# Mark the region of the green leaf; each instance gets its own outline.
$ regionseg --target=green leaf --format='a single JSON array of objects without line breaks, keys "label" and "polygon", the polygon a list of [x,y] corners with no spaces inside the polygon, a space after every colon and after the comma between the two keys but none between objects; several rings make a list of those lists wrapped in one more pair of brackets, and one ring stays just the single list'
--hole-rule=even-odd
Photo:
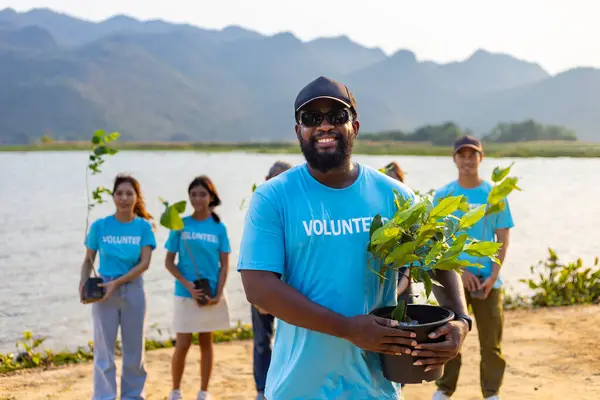
[{"label": "green leaf", "polygon": [[254,193],[258,185],[255,183],[253,183],[252,188],[252,193]]},{"label": "green leaf", "polygon": [[415,250],[416,246],[416,242],[408,242],[402,244],[398,246],[386,257],[385,261],[387,264],[394,263],[398,265],[404,265],[404,262],[399,262],[404,258]]},{"label": "green leaf", "polygon": [[381,227],[375,230],[371,239],[371,244],[376,245],[386,243],[397,238],[403,232],[399,228],[395,226],[393,220],[389,220]]},{"label": "green leaf", "polygon": [[102,143],[102,142],[105,132],[104,130],[97,130],[93,135],[91,139],[91,143],[94,145],[98,145],[98,144]]},{"label": "green leaf", "polygon": [[504,180],[498,185],[493,187],[488,196],[488,203],[491,205],[498,203],[510,194],[514,190],[521,190],[517,185],[518,178],[509,177]]},{"label": "green leaf", "polygon": [[181,214],[181,213],[185,212],[186,206],[186,201],[184,200],[182,201],[180,201],[172,205],[172,206],[177,212]]},{"label": "green leaf", "polygon": [[437,242],[432,248],[429,252],[425,258],[425,265],[429,265],[430,264],[441,254],[442,250],[442,244],[441,242]]},{"label": "green leaf", "polygon": [[493,256],[497,254],[498,251],[502,245],[502,243],[496,242],[473,242],[464,247],[463,251],[470,256],[481,257]]},{"label": "green leaf", "polygon": [[23,336],[24,340],[28,341],[32,339],[32,333],[29,331],[24,331],[24,335]]},{"label": "green leaf", "polygon": [[418,233],[417,239],[416,237],[415,242],[415,248],[419,247],[433,237],[437,231],[434,229],[428,229]]},{"label": "green leaf", "polygon": [[394,216],[393,220],[403,228],[407,228],[411,226],[421,218],[426,211],[426,205],[423,203],[416,203],[407,209],[399,212]]},{"label": "green leaf", "polygon": [[408,198],[399,193],[395,188],[391,188],[394,195],[394,201],[399,211],[409,208],[413,201],[411,198]]},{"label": "green leaf", "polygon": [[440,282],[435,279],[432,278],[431,280],[433,285],[440,287],[444,287]]},{"label": "green leaf", "polygon": [[402,322],[404,318],[405,305],[405,301],[404,300],[400,300],[397,305],[392,312],[391,317],[395,320],[399,322]]},{"label": "green leaf", "polygon": [[459,210],[465,212],[465,213],[469,211],[469,205],[468,200],[466,196],[462,196],[461,199],[461,201],[458,207]]},{"label": "green leaf", "polygon": [[505,207],[505,202],[502,202],[491,205],[488,209],[487,209],[485,214],[486,216],[492,214],[503,211]]},{"label": "green leaf", "polygon": [[510,170],[514,164],[514,162],[509,165],[509,166],[505,168],[495,167],[492,174],[492,181],[496,183],[499,182],[507,176],[510,172]]},{"label": "green leaf", "polygon": [[469,237],[465,232],[456,238],[449,249],[445,251],[442,256],[442,260],[446,259],[450,259],[456,256],[460,255],[460,254],[465,246],[466,241]]},{"label": "green leaf", "polygon": [[107,147],[103,145],[96,147],[93,151],[93,152],[96,156],[100,156],[104,155],[108,153],[108,147]]},{"label": "green leaf", "polygon": [[443,218],[443,222],[445,226],[443,229],[443,239],[447,241],[448,240],[456,233],[458,225],[458,223],[455,219],[448,217]]},{"label": "green leaf", "polygon": [[464,214],[460,220],[459,225],[459,229],[467,229],[473,226],[484,216],[486,208],[486,203],[475,208]]},{"label": "green leaf", "polygon": [[184,229],[184,224],[182,219],[177,210],[173,206],[169,206],[163,213],[160,218],[160,224],[166,228],[170,230],[178,231]]},{"label": "green leaf", "polygon": [[419,273],[420,277],[422,282],[423,282],[425,289],[426,298],[429,298],[431,294],[433,285],[432,281],[429,275],[425,270],[421,269],[420,268]]},{"label": "green leaf", "polygon": [[377,214],[373,219],[371,224],[369,233],[369,237],[372,238],[374,232],[378,229],[383,226],[382,218],[381,218],[380,214]]},{"label": "green leaf", "polygon": [[457,210],[461,202],[462,195],[460,196],[455,196],[447,197],[441,200],[439,204],[435,207],[434,207],[429,216],[429,219],[435,219],[447,216],[447,215],[451,214]]}]

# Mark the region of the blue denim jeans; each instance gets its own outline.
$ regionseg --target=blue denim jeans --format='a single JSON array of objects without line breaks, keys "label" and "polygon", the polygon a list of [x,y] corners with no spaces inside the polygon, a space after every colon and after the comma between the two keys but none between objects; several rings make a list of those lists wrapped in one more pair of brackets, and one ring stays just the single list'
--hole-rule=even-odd
[{"label": "blue denim jeans", "polygon": [[252,317],[252,324],[254,336],[253,365],[255,382],[257,391],[264,391],[266,382],[267,375],[271,359],[272,350],[271,349],[271,340],[273,335],[274,317],[268,314],[261,314],[253,305],[251,309]]},{"label": "blue denim jeans", "polygon": [[[145,339],[144,330],[146,311],[146,298],[143,286],[143,281],[141,277],[122,285],[105,301],[92,303],[92,312],[94,328],[94,366],[93,370],[94,390],[92,400],[116,400],[117,394],[115,351],[118,328],[121,327],[121,343],[123,367],[121,381],[121,400],[144,400],[143,392],[147,374],[144,365],[144,355]],[[105,282],[116,279],[102,276]]]}]

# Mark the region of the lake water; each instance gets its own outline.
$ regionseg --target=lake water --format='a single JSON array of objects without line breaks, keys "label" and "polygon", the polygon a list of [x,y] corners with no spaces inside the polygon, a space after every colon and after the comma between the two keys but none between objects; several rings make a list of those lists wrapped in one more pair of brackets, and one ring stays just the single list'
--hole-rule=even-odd
[{"label": "lake water", "polygon": [[[79,303],[77,290],[81,262],[84,254],[85,204],[85,170],[87,154],[83,152],[25,152],[21,153],[0,153],[0,272],[0,352],[13,351],[15,341],[25,329],[48,337],[46,347],[56,349],[84,344],[92,338],[90,308]],[[579,258],[591,263],[600,252],[598,229],[600,225],[599,186],[600,159],[516,159],[512,174],[520,177],[523,191],[511,194],[511,205],[516,225],[511,235],[511,242],[503,270],[504,279],[516,290],[523,290],[517,279],[529,276],[529,266],[546,257],[548,247],[555,249],[563,260]],[[245,299],[239,273],[235,270],[245,213],[239,204],[251,194],[252,183],[260,183],[274,160],[284,159],[296,164],[304,161],[301,155],[267,155],[234,153],[162,152],[122,152],[106,161],[101,175],[92,177],[90,187],[100,184],[111,187],[113,176],[119,172],[131,173],[140,180],[150,212],[157,218],[163,209],[158,195],[170,201],[187,199],[186,189],[193,176],[207,173],[214,181],[223,201],[218,211],[228,227],[232,246],[231,267],[226,289],[233,325],[239,320],[250,323],[249,306]],[[456,169],[450,157],[358,156],[354,160],[379,168],[394,159],[405,169],[407,184],[415,189],[424,190],[441,186],[456,177]],[[164,242],[169,232],[160,226],[156,234],[158,245],[145,278],[148,301],[148,325],[156,324],[170,332],[173,279],[164,267]],[[495,165],[508,165],[512,159],[485,159],[481,170],[487,178]],[[94,209],[90,221],[114,211],[110,202]]]}]

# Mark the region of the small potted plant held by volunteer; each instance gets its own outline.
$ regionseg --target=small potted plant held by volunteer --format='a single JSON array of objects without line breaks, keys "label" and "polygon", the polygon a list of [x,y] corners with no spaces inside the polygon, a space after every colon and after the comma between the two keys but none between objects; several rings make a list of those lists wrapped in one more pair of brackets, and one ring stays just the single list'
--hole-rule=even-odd
[{"label": "small potted plant held by volunteer", "polygon": [[[160,224],[167,229],[174,231],[179,231],[183,230],[185,226],[180,214],[185,212],[187,202],[184,200],[179,201],[171,205],[165,200],[159,196],[159,201],[166,207],[160,218]],[[197,275],[199,277],[193,282],[196,289],[201,289],[206,294],[211,297],[213,297],[212,289],[207,278],[202,278],[194,259],[186,239],[182,234],[181,240],[184,244],[191,259]],[[205,305],[209,302],[205,298],[196,299],[199,305]]]},{"label": "small potted plant held by volunteer", "polygon": [[[408,201],[395,192],[395,199],[397,210],[393,218],[383,224],[379,214],[374,218],[371,227],[368,249],[371,256],[368,267],[384,281],[387,269],[397,270],[408,266],[408,286],[412,283],[423,283],[427,299],[431,295],[433,285],[442,286],[429,273],[435,274],[435,270],[452,270],[462,273],[462,268],[473,264],[458,258],[462,253],[478,257],[487,257],[499,264],[497,254],[502,243],[479,241],[468,236],[466,231],[488,215],[501,211],[505,206],[505,198],[514,190],[521,190],[517,185],[518,178],[508,177],[512,164],[506,168],[495,167],[492,176],[494,186],[489,195],[486,203],[469,211],[465,196],[450,196],[441,200],[437,206],[433,206],[431,194],[417,195],[417,201]],[[426,336],[455,317],[451,311],[439,306],[424,304],[410,304],[400,301],[396,307],[385,307],[374,310],[370,314],[397,320],[400,328],[410,330],[416,333],[416,340],[422,343],[438,341],[443,339],[432,340]],[[388,380],[406,384],[437,380],[443,373],[443,367],[425,372],[425,366],[416,366],[412,364],[419,359],[410,355],[394,355],[380,354],[384,375]]]},{"label": "small potted plant held by volunteer", "polygon": [[[119,151],[111,145],[120,138],[120,134],[117,132],[107,133],[103,130],[97,130],[90,139],[91,149],[88,159],[85,182],[86,188],[86,222],[84,238],[84,243],[87,237],[89,229],[89,218],[91,210],[97,205],[105,203],[104,196],[112,196],[111,190],[103,186],[96,187],[91,193],[91,198],[90,200],[89,181],[89,175],[96,175],[102,173],[100,168],[105,162],[104,156],[110,155],[114,155]],[[102,278],[99,277],[94,266],[94,260],[88,260],[92,269],[94,277],[88,277],[83,286],[81,295],[81,299],[84,304],[92,303],[101,300],[105,294],[105,289],[98,285],[102,283]]]}]

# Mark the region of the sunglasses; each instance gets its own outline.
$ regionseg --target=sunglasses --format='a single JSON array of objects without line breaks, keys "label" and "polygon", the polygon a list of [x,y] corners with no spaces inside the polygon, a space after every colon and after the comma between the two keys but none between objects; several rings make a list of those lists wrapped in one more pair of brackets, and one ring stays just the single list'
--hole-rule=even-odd
[{"label": "sunglasses", "polygon": [[346,108],[343,109],[333,110],[323,113],[320,111],[305,111],[300,114],[300,123],[307,127],[316,127],[321,125],[325,118],[331,125],[340,125],[344,124],[348,122],[350,118],[350,110]]}]

